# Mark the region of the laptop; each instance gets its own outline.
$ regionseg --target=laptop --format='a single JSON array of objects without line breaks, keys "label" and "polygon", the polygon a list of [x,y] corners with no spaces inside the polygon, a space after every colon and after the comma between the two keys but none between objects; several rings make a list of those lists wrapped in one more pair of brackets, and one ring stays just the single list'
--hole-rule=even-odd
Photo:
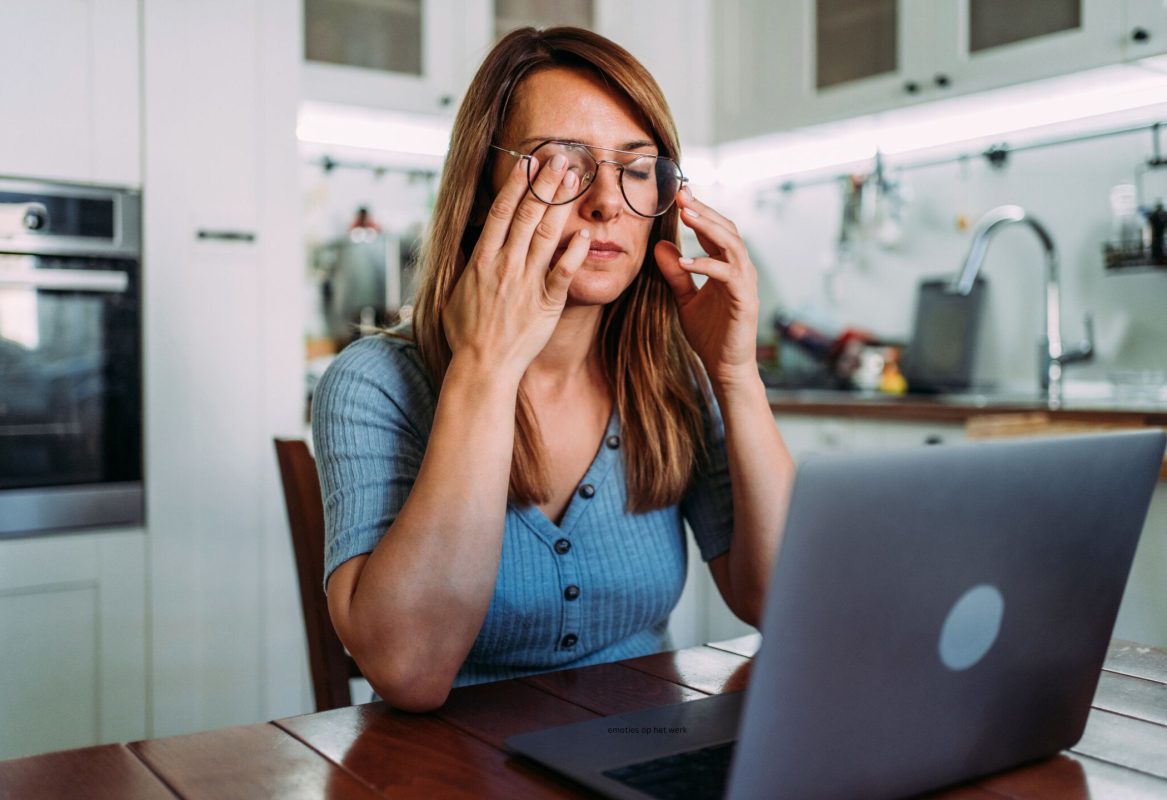
[{"label": "laptop", "polygon": [[507,748],[612,798],[894,798],[908,796],[1056,754],[1077,742],[1083,732],[1131,564],[1163,458],[1165,433],[1150,431],[939,446],[812,457],[799,469],[762,622],[762,638],[747,690],[508,737]]}]

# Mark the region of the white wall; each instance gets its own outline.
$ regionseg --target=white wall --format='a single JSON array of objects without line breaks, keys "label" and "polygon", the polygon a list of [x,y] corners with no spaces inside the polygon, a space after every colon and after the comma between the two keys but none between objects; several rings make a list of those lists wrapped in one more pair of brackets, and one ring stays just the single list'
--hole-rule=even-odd
[{"label": "white wall", "polygon": [[[1095,363],[1071,368],[1070,379],[1105,379],[1108,368],[1167,366],[1167,274],[1106,275],[1100,249],[1110,230],[1109,190],[1116,184],[1133,182],[1136,168],[1151,154],[1151,134],[1146,132],[1014,153],[1002,170],[994,169],[982,158],[907,171],[897,176],[910,195],[901,247],[883,250],[873,239],[865,243],[859,263],[839,270],[832,295],[827,291],[826,271],[834,264],[843,193],[837,184],[807,186],[785,194],[774,190],[778,181],[741,188],[711,187],[705,190],[719,208],[739,224],[760,274],[764,326],[778,307],[905,341],[910,336],[917,283],[922,277],[953,276],[962,265],[973,231],[957,231],[955,216],[964,212],[974,223],[985,212],[1001,204],[1018,204],[1036,216],[1051,232],[1062,258],[1063,338],[1071,347],[1083,336],[1082,316],[1087,310],[1095,316],[1098,351]],[[989,292],[979,349],[977,381],[1037,386],[1037,342],[1041,323],[1043,254],[1036,237],[1021,225],[998,234],[990,245],[982,272],[989,280]],[[1142,121],[1167,120],[1167,104],[1091,122],[1092,126],[1124,128]],[[1060,125],[1006,139],[1015,145],[1032,138],[1057,138],[1067,134],[1070,126]],[[1167,196],[1167,169],[1146,181]]]}]

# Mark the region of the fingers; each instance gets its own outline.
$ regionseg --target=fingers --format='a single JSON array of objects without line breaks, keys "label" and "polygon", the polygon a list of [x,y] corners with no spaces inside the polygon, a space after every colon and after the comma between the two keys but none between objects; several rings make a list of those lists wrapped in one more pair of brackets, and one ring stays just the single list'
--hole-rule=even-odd
[{"label": "fingers", "polygon": [[666,281],[674,293],[678,302],[683,305],[692,296],[698,291],[692,275],[686,272],[679,263],[681,256],[679,249],[672,242],[660,241],[655,245],[654,254],[657,265]]},{"label": "fingers", "polygon": [[[514,252],[526,254],[529,250],[536,230],[550,209],[559,207],[549,205],[539,200],[533,192],[524,198],[515,211],[514,216],[506,242],[507,247],[514,248]],[[557,155],[538,172],[531,184],[540,197],[558,197],[558,190],[566,171],[566,160],[561,155]],[[546,239],[549,233],[546,227],[540,235]],[[559,230],[554,230],[556,245],[558,242]],[[562,221],[558,228],[562,229]],[[566,220],[566,214],[561,219]]]},{"label": "fingers", "polygon": [[683,208],[692,208],[702,217],[708,218],[737,235],[739,234],[736,224],[713,209],[695,198],[690,189],[686,185],[678,195],[678,204]]},{"label": "fingers", "polygon": [[568,289],[578,270],[586,258],[590,247],[590,232],[585,228],[580,228],[572,238],[564,252],[551,271],[547,273],[545,286],[548,298],[558,306],[562,306],[566,301]]},{"label": "fingers", "polygon": [[545,272],[556,250],[560,247],[562,232],[568,218],[573,212],[573,205],[569,201],[578,187],[578,176],[568,171],[563,177],[555,196],[556,202],[562,204],[546,206],[542,219],[536,226],[528,252],[526,261],[528,268],[537,269],[541,274]]},{"label": "fingers", "polygon": [[681,221],[695,231],[702,247],[711,255],[724,256],[726,260],[740,260],[744,255],[744,247],[739,236],[733,231],[714,220],[712,216],[705,216],[691,207],[684,207],[680,216]]},{"label": "fingers", "polygon": [[748,261],[749,257],[746,251],[736,224],[693,196],[689,188],[685,187],[678,195],[678,204],[681,209],[680,219],[687,225],[694,230],[702,247],[711,255],[732,261],[739,260]]},{"label": "fingers", "polygon": [[687,273],[705,275],[719,282],[732,286],[735,272],[732,266],[722,261],[707,257],[699,258],[680,258],[677,262],[679,268]]},{"label": "fingers", "polygon": [[[517,159],[491,206],[478,243],[480,250],[485,253],[493,253],[501,249],[506,241],[512,220],[519,205],[524,199],[528,186],[526,159]],[[538,162],[531,156],[531,169],[538,169]]]}]

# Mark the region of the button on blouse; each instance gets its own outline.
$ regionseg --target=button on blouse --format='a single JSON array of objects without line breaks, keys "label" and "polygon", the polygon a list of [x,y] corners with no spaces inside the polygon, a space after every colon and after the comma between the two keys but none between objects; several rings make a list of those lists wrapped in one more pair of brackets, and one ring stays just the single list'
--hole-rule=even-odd
[{"label": "button on blouse", "polygon": [[[684,586],[687,569],[686,521],[691,528],[705,562],[728,550],[732,528],[732,498],[724,449],[724,427],[714,404],[705,416],[711,455],[677,505],[629,514],[620,418],[615,412],[559,524],[550,521],[537,506],[507,505],[493,592],[486,616],[453,685],[461,686],[646,655],[668,648],[667,624]],[[338,355],[317,385],[313,403],[313,431],[325,511],[325,580],[343,562],[373,550],[383,536],[393,535],[392,525],[415,483],[431,433],[438,394],[413,342],[387,336],[369,336],[357,341]]]}]

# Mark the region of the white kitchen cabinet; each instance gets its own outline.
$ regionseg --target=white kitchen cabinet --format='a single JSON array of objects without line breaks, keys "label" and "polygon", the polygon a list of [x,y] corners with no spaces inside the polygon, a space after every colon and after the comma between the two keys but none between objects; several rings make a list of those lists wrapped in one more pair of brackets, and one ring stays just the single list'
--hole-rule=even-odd
[{"label": "white kitchen cabinet", "polygon": [[1167,483],[1160,481],[1154,494],[1146,522],[1144,526],[1114,630],[1115,637],[1147,644],[1161,648],[1167,648]]},{"label": "white kitchen cabinet", "polygon": [[195,4],[177,0],[149,0],[143,14],[145,141],[144,229],[146,478],[152,635],[151,644],[153,736],[270,719],[307,710],[306,653],[288,531],[272,443],[274,435],[298,434],[302,425],[300,283],[303,274],[295,123],[299,89],[291,79],[301,62],[299,6],[280,0],[218,0]]},{"label": "white kitchen cabinet", "polygon": [[[717,15],[716,140],[723,141],[857,116],[1083,70],[1161,51],[1167,43],[1162,3],[1149,0],[1077,0],[1025,5],[1026,15],[997,21],[1018,8],[1005,0],[786,0],[777,4],[761,0],[741,0]],[[1133,18],[1149,32],[1141,47],[1128,44]],[[831,14],[818,19],[818,9]]]},{"label": "white kitchen cabinet", "polygon": [[795,415],[779,412],[776,416],[776,422],[781,435],[796,464],[800,464],[809,456],[818,454],[851,450],[854,444],[854,424],[851,419],[843,417],[827,417]]},{"label": "white kitchen cabinet", "polygon": [[[404,72],[309,60],[306,53],[303,70],[303,98],[309,100],[411,113],[453,115],[473,76],[500,33],[525,24],[544,25],[586,22],[587,3],[559,6],[517,2],[497,4],[489,0],[415,0],[421,12],[421,63],[419,71]],[[671,107],[682,141],[698,145],[711,144],[713,9],[709,0],[687,0],[628,4],[619,0],[594,0],[591,28],[625,47],[645,65],[660,84]],[[346,5],[368,5],[335,0],[324,2],[341,13]]]},{"label": "white kitchen cabinet", "polygon": [[[414,67],[404,66],[399,70],[308,60],[312,51],[305,47],[302,74],[304,99],[345,105],[433,115],[452,115],[463,95],[471,77],[493,40],[492,4],[487,0],[422,0],[385,4],[379,9],[366,3],[349,0],[333,0],[317,4],[327,6],[338,19],[354,14],[374,14],[370,19],[386,28],[378,36],[389,41],[394,25],[407,24],[420,29],[419,56]],[[405,12],[397,6],[413,8],[413,21]]]},{"label": "white kitchen cabinet", "polygon": [[643,64],[658,82],[669,104],[677,126],[680,140],[686,144],[703,146],[713,144],[713,122],[710,118],[713,101],[713,78],[712,74],[714,14],[723,11],[719,5],[716,10],[708,0],[679,0],[667,3],[628,3],[621,0],[596,0],[596,31],[626,48]]},{"label": "white kitchen cabinet", "polygon": [[1131,61],[1156,55],[1167,53],[1167,3],[1162,0],[1125,0],[1123,4],[1124,15],[1122,33],[1125,60]]},{"label": "white kitchen cabinet", "polygon": [[139,528],[0,541],[0,721],[0,760],[54,750],[144,738],[148,735],[147,692],[145,532]]},{"label": "white kitchen cabinet", "polygon": [[935,423],[856,419],[853,425],[853,436],[852,441],[854,449],[889,449],[962,442],[966,439],[963,423]]},{"label": "white kitchen cabinet", "polygon": [[0,3],[0,132],[0,175],[67,181],[140,186],[139,7],[138,0],[39,0],[33,3]]}]

